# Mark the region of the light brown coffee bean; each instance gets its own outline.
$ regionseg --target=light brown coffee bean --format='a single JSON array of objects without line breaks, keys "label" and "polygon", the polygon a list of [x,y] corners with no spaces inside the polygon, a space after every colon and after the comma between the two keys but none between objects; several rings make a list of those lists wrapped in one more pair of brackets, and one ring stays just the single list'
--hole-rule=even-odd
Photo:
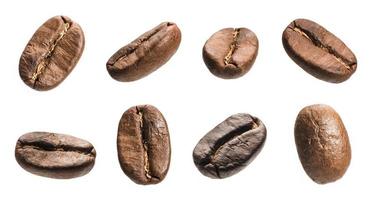
[{"label": "light brown coffee bean", "polygon": [[149,184],[155,184],[161,182],[165,177],[168,171],[170,163],[170,157],[171,153],[169,132],[167,124],[165,119],[158,109],[150,105],[140,105],[128,109],[123,115],[119,123],[117,142],[118,156],[121,168],[128,177],[132,179],[135,183],[144,185]]},{"label": "light brown coffee bean", "polygon": [[295,138],[298,154],[303,167],[305,171],[312,180],[319,184],[323,184],[335,181],[342,177],[345,173],[350,163],[351,157],[351,150],[348,135],[344,125],[338,113],[332,108],[326,105],[313,105],[305,107],[301,110],[297,117],[295,125]]},{"label": "light brown coffee bean", "polygon": [[77,63],[83,52],[85,41],[83,32],[80,26],[69,18],[64,16],[56,16],[45,22],[34,34],[32,38],[31,38],[21,56],[19,66],[19,73],[22,80],[30,87],[36,90],[49,90],[60,84],[71,72]]}]

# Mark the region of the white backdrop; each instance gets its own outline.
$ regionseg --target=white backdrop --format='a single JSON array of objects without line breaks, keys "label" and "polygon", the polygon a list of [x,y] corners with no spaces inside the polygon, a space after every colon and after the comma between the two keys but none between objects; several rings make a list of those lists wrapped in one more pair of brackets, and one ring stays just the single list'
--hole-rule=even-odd
[{"label": "white backdrop", "polygon": [[[146,199],[150,198],[217,199],[245,198],[250,199],[318,199],[347,198],[378,199],[377,185],[379,164],[378,157],[378,126],[379,99],[376,88],[379,83],[378,74],[378,9],[374,1],[279,1],[247,1],[235,0],[201,1],[155,0],[89,1],[67,0],[61,1],[14,0],[0,2],[1,31],[0,36],[1,77],[0,124],[0,199],[106,199]],[[157,107],[165,116],[169,126],[172,145],[171,165],[166,179],[158,185],[148,186],[137,185],[124,175],[118,163],[116,147],[117,126],[122,113],[132,105],[151,104]],[[352,150],[352,161],[346,175],[337,182],[325,185],[319,185],[310,180],[303,170],[297,155],[293,133],[294,122],[297,114],[305,105],[324,103],[333,106],[341,116],[349,133]],[[18,73],[18,60],[25,46],[37,28],[48,19],[56,15],[66,15],[81,25],[87,39],[84,52],[76,67],[64,82],[55,89],[45,92],[38,92],[31,89],[22,82]],[[267,126],[268,136],[265,146],[256,159],[243,171],[227,179],[215,180],[202,176],[193,164],[192,151],[199,139],[212,128],[229,116],[239,112],[246,112],[259,117]],[[300,17],[314,20],[342,39],[356,54],[358,61],[357,71],[349,80],[341,84],[330,84],[314,78],[305,72],[289,58],[282,47],[281,38],[282,31],[293,20]],[[92,171],[84,177],[68,180],[55,180],[33,175],[20,168],[14,157],[14,148],[18,137],[24,133],[38,130],[69,134],[88,140],[95,146],[97,153],[96,163]],[[130,83],[117,82],[108,75],[105,64],[110,56],[121,47],[163,21],[172,21],[178,24],[182,32],[182,42],[177,52],[168,63],[146,78]],[[224,80],[215,77],[208,70],[202,60],[202,46],[212,33],[224,27],[246,27],[254,31],[258,36],[260,47],[257,59],[251,71],[240,79]]]}]

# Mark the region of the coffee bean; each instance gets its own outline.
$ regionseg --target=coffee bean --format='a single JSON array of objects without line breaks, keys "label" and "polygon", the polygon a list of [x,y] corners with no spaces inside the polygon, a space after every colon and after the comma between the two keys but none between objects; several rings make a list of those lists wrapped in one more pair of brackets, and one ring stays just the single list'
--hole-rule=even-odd
[{"label": "coffee bean", "polygon": [[338,38],[323,27],[312,21],[304,19],[298,19],[290,23],[284,31],[282,37],[282,41],[285,49],[290,58],[311,75],[322,80],[333,83],[339,83],[346,80],[356,71],[357,65],[357,59],[351,50]]},{"label": "coffee bean", "polygon": [[53,88],[60,84],[70,73],[77,63],[82,54],[84,47],[84,35],[80,26],[69,18],[64,16],[56,16],[45,22],[34,34],[25,48],[21,56],[19,66],[19,73],[22,80],[30,87],[36,90],[48,90]]},{"label": "coffee bean", "polygon": [[257,56],[259,43],[256,35],[250,30],[246,28],[226,28],[220,30],[212,35],[206,42],[203,48],[203,59],[210,72],[217,76],[221,78],[227,79],[231,79],[240,77],[247,73],[251,68]]},{"label": "coffee bean", "polygon": [[342,177],[348,168],[351,158],[351,150],[348,135],[344,125],[338,113],[332,108],[326,105],[312,105],[306,107],[301,110],[297,117],[295,127],[295,138],[298,154],[303,167],[305,171],[312,180],[319,184],[323,184],[335,181]]},{"label": "coffee bean", "polygon": [[43,132],[34,132],[25,134],[18,139],[15,150],[16,161],[27,171],[40,176],[61,179],[67,179],[82,176],[88,173],[94,166],[96,154],[94,147],[87,141],[68,135]]},{"label": "coffee bean", "polygon": [[128,177],[132,179],[135,183],[144,185],[149,184],[155,184],[161,182],[165,177],[168,171],[170,163],[170,157],[171,153],[170,142],[168,127],[165,119],[158,109],[150,105],[142,105],[138,106],[132,107],[123,114],[119,124],[117,140],[118,156],[121,168]]},{"label": "coffee bean", "polygon": [[196,146],[193,152],[193,156],[194,162],[199,171],[206,176],[213,178],[225,178],[233,175],[239,172],[251,162],[252,162],[259,153],[263,147],[266,139],[266,130],[265,126],[261,120],[248,114],[235,114],[226,119],[205,135]]},{"label": "coffee bean", "polygon": [[165,22],[140,36],[134,41],[118,50],[108,61],[106,65],[109,73],[116,80],[125,82],[138,80],[150,74],[166,63],[178,49],[181,39],[181,33],[176,24],[169,22]]}]

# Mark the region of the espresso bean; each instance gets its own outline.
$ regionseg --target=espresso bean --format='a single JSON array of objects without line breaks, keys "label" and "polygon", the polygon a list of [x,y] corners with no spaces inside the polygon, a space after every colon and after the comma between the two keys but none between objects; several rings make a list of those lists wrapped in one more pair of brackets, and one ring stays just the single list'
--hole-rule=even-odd
[{"label": "espresso bean", "polygon": [[166,63],[178,49],[181,39],[181,33],[176,24],[169,22],[165,22],[140,36],[134,41],[118,50],[108,61],[106,65],[109,73],[116,80],[125,82],[138,80],[150,74]]},{"label": "espresso bean", "polygon": [[226,119],[205,135],[196,146],[193,152],[193,156],[194,162],[199,171],[206,176],[213,178],[225,178],[233,175],[239,172],[251,162],[252,162],[259,153],[263,147],[266,139],[266,130],[265,126],[261,120],[248,114],[235,114]]},{"label": "espresso bean", "polygon": [[299,157],[305,171],[312,180],[319,184],[323,184],[335,181],[342,177],[348,168],[351,158],[351,150],[348,135],[344,125],[338,113],[332,108],[326,105],[313,105],[305,107],[301,110],[297,117],[295,125],[295,140]]},{"label": "espresso bean", "polygon": [[126,175],[137,184],[155,184],[161,182],[165,177],[168,171],[170,163],[170,157],[171,153],[170,142],[168,127],[165,119],[158,109],[150,105],[139,105],[141,106],[130,107],[123,115],[119,123],[117,142],[118,155],[120,166]]},{"label": "espresso bean", "polygon": [[351,50],[338,38],[323,27],[312,21],[305,19],[297,19],[290,23],[284,31],[282,37],[282,41],[285,49],[290,58],[308,73],[317,78],[332,83],[339,83],[346,80],[356,71],[357,65],[357,59]]},{"label": "espresso bean", "polygon": [[19,64],[19,73],[22,80],[30,87],[36,90],[48,90],[53,88],[60,84],[70,73],[77,63],[82,54],[84,47],[84,35],[80,26],[69,18],[64,16],[56,16],[47,21],[35,32],[22,53]]},{"label": "espresso bean", "polygon": [[93,167],[95,162],[96,152],[92,144],[86,141],[69,135],[43,132],[31,132],[33,133],[28,133],[20,137],[17,142],[15,150],[15,156],[17,161],[20,165],[23,168],[27,171],[34,174],[46,177],[61,179],[67,179],[82,176],[88,173]]},{"label": "espresso bean", "polygon": [[203,48],[203,59],[206,65],[212,74],[221,78],[227,79],[231,79],[240,77],[247,73],[251,68],[257,56],[259,43],[256,35],[250,30],[246,28],[225,28],[213,34],[206,42]]}]

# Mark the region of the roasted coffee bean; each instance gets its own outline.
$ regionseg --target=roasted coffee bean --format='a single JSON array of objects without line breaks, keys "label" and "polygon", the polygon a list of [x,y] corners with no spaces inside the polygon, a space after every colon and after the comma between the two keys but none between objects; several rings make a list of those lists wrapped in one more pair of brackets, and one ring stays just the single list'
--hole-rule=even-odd
[{"label": "roasted coffee bean", "polygon": [[82,176],[88,173],[93,167],[95,162],[96,152],[92,144],[84,140],[68,135],[43,132],[31,132],[33,133],[28,133],[20,137],[17,142],[15,150],[15,156],[18,163],[27,171],[37,175],[53,178],[62,179],[67,179]]},{"label": "roasted coffee bean", "polygon": [[357,59],[351,50],[338,38],[323,27],[312,21],[304,19],[298,19],[290,23],[284,31],[282,37],[282,41],[285,49],[290,58],[311,75],[322,80],[333,83],[339,83],[346,80],[356,71],[357,65]]},{"label": "roasted coffee bean", "polygon": [[117,142],[118,156],[121,168],[127,176],[136,183],[145,185],[150,184],[155,184],[161,182],[165,177],[168,171],[170,163],[170,157],[171,153],[170,142],[168,127],[165,119],[158,109],[150,105],[139,105],[141,106],[130,107],[123,115],[119,123]]},{"label": "roasted coffee bean", "polygon": [[145,33],[129,44],[123,47],[114,54],[108,61],[106,65],[109,73],[116,80],[125,82],[138,80],[150,74],[166,63],[178,49],[181,39],[181,33],[176,24],[169,22],[165,22]]},{"label": "roasted coffee bean", "polygon": [[193,156],[194,162],[199,171],[206,176],[213,178],[225,178],[233,175],[239,172],[251,162],[252,162],[259,153],[263,147],[266,139],[266,130],[265,126],[261,120],[248,114],[235,114],[226,119],[205,135],[196,146],[193,152]]},{"label": "roasted coffee bean", "polygon": [[85,40],[84,39],[84,35],[80,26],[69,18],[64,16],[56,16],[45,22],[34,34],[25,48],[21,56],[19,66],[19,73],[22,80],[30,87],[36,90],[48,90],[53,88],[60,84],[70,73],[77,63],[83,52]]},{"label": "roasted coffee bean", "polygon": [[301,110],[297,117],[295,127],[295,140],[299,157],[305,171],[312,180],[319,184],[323,184],[335,181],[342,177],[348,168],[351,158],[351,150],[348,135],[344,125],[338,113],[332,108],[326,105],[312,105],[306,107]]},{"label": "roasted coffee bean", "polygon": [[203,58],[206,65],[210,71],[212,73],[216,76],[226,79],[231,79],[240,77],[247,73],[251,68],[257,56],[259,43],[256,35],[250,30],[246,28],[225,28],[213,34],[206,42],[203,48]]}]

